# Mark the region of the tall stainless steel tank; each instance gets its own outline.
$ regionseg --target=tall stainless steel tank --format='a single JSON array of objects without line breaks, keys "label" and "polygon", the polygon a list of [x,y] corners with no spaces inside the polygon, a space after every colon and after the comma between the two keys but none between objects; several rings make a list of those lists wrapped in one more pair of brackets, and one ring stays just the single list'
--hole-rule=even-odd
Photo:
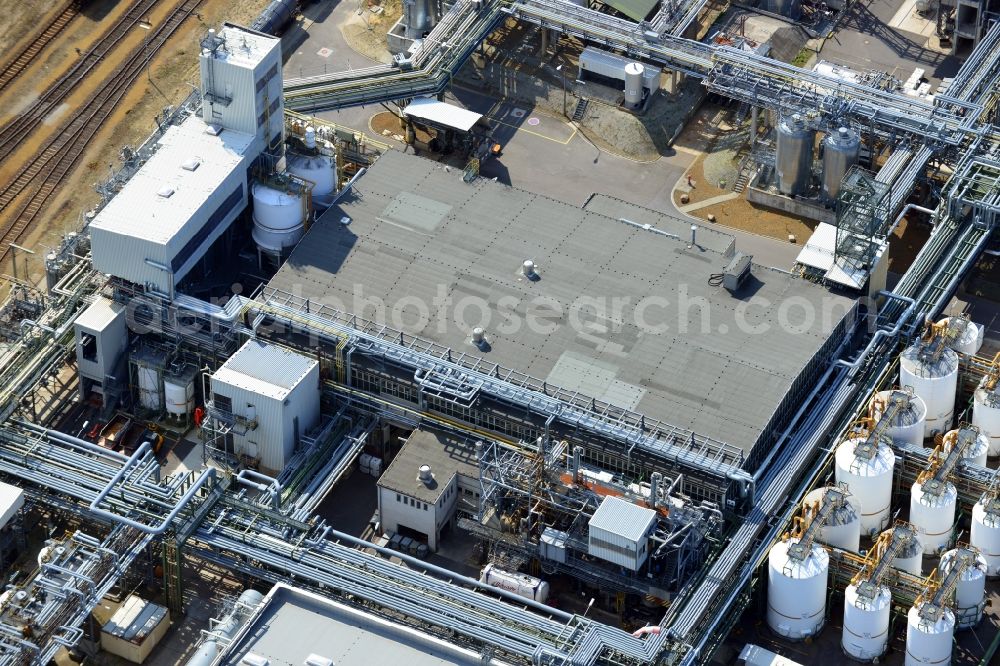
[{"label": "tall stainless steel tank", "polygon": [[822,190],[824,198],[831,201],[836,199],[840,189],[843,178],[849,168],[857,162],[860,150],[860,137],[857,131],[846,127],[841,127],[835,131],[828,133],[823,142],[824,153],[823,162]]},{"label": "tall stainless steel tank", "polygon": [[436,25],[435,5],[429,0],[404,0],[403,6],[404,20],[406,27],[406,36],[413,39],[419,39]]},{"label": "tall stainless steel tank", "polygon": [[793,196],[805,193],[810,183],[815,132],[807,126],[804,118],[798,113],[780,120],[777,130],[776,165],[779,192]]}]

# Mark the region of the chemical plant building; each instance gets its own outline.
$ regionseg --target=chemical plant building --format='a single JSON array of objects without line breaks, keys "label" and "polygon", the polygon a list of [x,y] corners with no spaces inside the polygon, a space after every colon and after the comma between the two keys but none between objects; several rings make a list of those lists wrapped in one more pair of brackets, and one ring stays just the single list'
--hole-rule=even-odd
[{"label": "chemical plant building", "polygon": [[[688,244],[648,228],[486,180],[468,184],[433,162],[390,150],[353,185],[352,194],[321,216],[264,290],[280,301],[282,293],[376,320],[377,326],[402,322],[404,333],[534,378],[554,391],[576,392],[603,404],[663,421],[741,450],[750,469],[768,449],[775,430],[825,359],[841,341],[845,325],[852,321],[854,302],[782,272],[754,265],[750,277],[735,294],[710,280],[733,259],[726,252]],[[408,403],[417,401],[412,378],[383,377],[359,368],[354,375],[359,384]],[[795,314],[782,326],[777,305],[792,294],[815,314],[806,330],[793,330]],[[483,342],[473,341],[473,328],[483,326]],[[525,260],[533,263],[532,275],[524,275]],[[441,408],[464,413],[461,404]]]},{"label": "chemical plant building", "polygon": [[[510,666],[783,663],[945,664],[958,656],[996,660],[996,577],[1000,575],[1000,337],[972,319],[990,276],[980,263],[1000,222],[1000,138],[993,118],[1000,92],[1000,23],[963,39],[979,45],[934,96],[916,72],[907,83],[822,62],[811,71],[784,62],[747,34],[716,34],[700,1],[615,0],[407,1],[387,40],[393,62],[286,80],[311,55],[333,64],[345,56],[320,44],[354,8],[274,0],[250,29],[226,23],[199,41],[200,85],[106,185],[81,234],[68,234],[46,259],[47,295],[18,285],[0,309],[0,561],[11,585],[0,591],[0,666],[107,660],[102,652],[139,664],[181,660],[188,666],[242,666],[383,664]],[[605,159],[553,166],[598,145],[540,136],[562,120],[517,117],[504,103],[465,110],[443,94],[469,62],[485,77],[500,68],[520,87],[533,67],[505,68],[537,45],[544,68],[557,49],[564,74],[578,66],[573,88],[579,123],[613,117],[644,126],[695,90],[734,101],[696,129],[739,138],[740,177],[724,200],[811,215],[817,231],[803,247],[691,221],[720,203],[699,196],[690,209],[668,203],[703,159],[679,154],[649,165]],[[910,235],[930,214],[934,229],[914,262],[901,261],[894,229],[914,211]],[[370,108],[396,115],[384,140],[416,145],[401,151],[341,124],[371,118]],[[834,9],[807,6],[810,31],[854,31]],[[302,10],[313,22],[288,36],[296,51],[284,58],[278,33]],[[765,9],[793,15],[777,29],[799,34],[797,1]],[[727,30],[759,9],[732,7]],[[507,168],[522,187],[507,187],[489,172]],[[987,16],[964,0],[955,16]],[[925,21],[900,4],[901,20]]]}]

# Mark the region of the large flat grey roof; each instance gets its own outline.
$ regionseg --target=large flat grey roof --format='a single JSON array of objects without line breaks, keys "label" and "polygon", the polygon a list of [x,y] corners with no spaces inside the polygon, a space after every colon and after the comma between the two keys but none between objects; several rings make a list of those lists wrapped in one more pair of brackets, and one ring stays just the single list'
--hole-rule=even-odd
[{"label": "large flat grey roof", "polygon": [[[478,479],[479,471],[474,442],[422,429],[416,429],[409,436],[399,452],[378,481],[379,485],[431,504],[435,504],[453,475],[460,474]],[[418,470],[421,465],[431,466],[434,479],[429,485],[418,479]]]},{"label": "large flat grey roof", "polygon": [[263,657],[273,665],[301,665],[312,654],[330,659],[339,666],[397,664],[412,666],[469,665],[480,666],[482,660],[476,655],[413,630],[345,606],[305,591],[277,584],[265,598],[263,609],[240,634],[219,663],[236,666],[248,653]]},{"label": "large flat grey roof", "polygon": [[[634,224],[484,179],[464,184],[460,172],[421,158],[389,150],[362,176],[342,201],[315,223],[268,286],[371,319],[381,319],[388,325],[461,352],[482,354],[488,361],[529,374],[549,383],[750,450],[792,385],[821,348],[854,302],[784,272],[755,265],[747,286],[735,295],[709,281],[729,261],[720,249],[729,245],[721,233],[699,248],[642,226],[656,221]],[[471,344],[469,331],[485,314],[488,345],[479,350]],[[539,280],[527,280],[519,270],[526,258],[538,265]],[[817,314],[808,327],[802,319],[803,307]],[[792,324],[804,324],[797,330],[780,324],[782,316]],[[640,323],[636,304],[645,303]]]}]

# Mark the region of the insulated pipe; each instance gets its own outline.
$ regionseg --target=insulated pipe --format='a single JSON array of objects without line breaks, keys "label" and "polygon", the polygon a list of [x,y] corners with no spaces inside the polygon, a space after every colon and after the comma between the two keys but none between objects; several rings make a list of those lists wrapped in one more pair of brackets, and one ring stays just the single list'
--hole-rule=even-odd
[{"label": "insulated pipe", "polygon": [[59,440],[85,450],[97,453],[110,458],[116,458],[122,461],[128,460],[128,457],[123,454],[107,449],[73,436],[56,430],[46,429],[40,426],[24,421],[15,421],[18,425],[25,427],[47,437]]},{"label": "insulated pipe", "polygon": [[843,359],[839,359],[835,362],[835,366],[848,368],[853,371],[857,369],[881,338],[890,336],[895,337],[901,330],[903,325],[910,319],[916,306],[915,299],[900,295],[882,289],[878,294],[887,298],[894,298],[909,304],[906,310],[900,315],[895,326],[891,329],[880,328],[875,334],[863,350],[859,353],[854,361],[850,362]]},{"label": "insulated pipe", "polygon": [[143,442],[127,462],[115,475],[93,501],[89,505],[90,511],[99,516],[127,525],[147,534],[158,535],[165,533],[179,513],[203,486],[209,481],[215,479],[215,469],[210,467],[201,474],[188,490],[178,501],[171,512],[155,528],[112,512],[99,508],[99,504],[108,496],[130,467],[137,464],[142,455],[148,453],[150,449],[149,442]]},{"label": "insulated pipe", "polygon": [[[898,225],[907,212],[911,210],[915,210],[932,215],[936,214],[935,210],[920,206],[909,202],[902,210],[895,219],[892,224],[886,232],[885,236],[890,237]],[[931,226],[935,226],[933,222]]]}]

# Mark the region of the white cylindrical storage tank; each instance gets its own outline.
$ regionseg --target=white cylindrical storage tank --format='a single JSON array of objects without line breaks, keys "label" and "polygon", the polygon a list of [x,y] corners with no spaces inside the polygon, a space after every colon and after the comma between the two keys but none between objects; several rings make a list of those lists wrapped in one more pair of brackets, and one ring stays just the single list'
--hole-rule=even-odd
[{"label": "white cylindrical storage tank", "polygon": [[987,375],[981,382],[974,394],[972,424],[988,437],[989,445],[988,456],[1000,456],[1000,392],[995,386],[992,390],[988,386],[990,379]]},{"label": "white cylindrical storage tank", "polygon": [[194,378],[173,377],[164,379],[164,386],[165,408],[168,414],[175,416],[187,416],[193,412],[195,400]]},{"label": "white cylindrical storage tank", "polygon": [[962,573],[956,586],[954,610],[957,628],[970,628],[976,626],[982,618],[985,602],[985,591],[987,564],[984,555],[967,549],[963,552],[956,549],[947,552],[942,556],[939,567],[943,576],[948,575],[962,556],[966,557],[972,560]]},{"label": "white cylindrical storage tank", "polygon": [[884,655],[888,642],[892,595],[886,586],[878,586],[871,598],[858,595],[857,586],[852,584],[845,589],[844,617],[841,646],[845,653],[852,658],[861,661],[871,661]]},{"label": "white cylindrical storage tank", "polygon": [[140,405],[146,409],[157,411],[161,409],[162,405],[162,378],[160,370],[154,366],[138,365],[137,369]]},{"label": "white cylindrical storage tank", "polygon": [[804,559],[800,560],[789,557],[789,548],[798,540],[793,539],[776,543],[770,550],[768,572],[768,595],[767,621],[769,626],[775,633],[792,640],[801,640],[818,633],[824,622],[829,563],[829,554],[820,546],[814,544]]},{"label": "white cylindrical storage tank", "polygon": [[891,563],[894,568],[907,572],[915,576],[922,576],[922,570],[923,549],[921,543],[915,539],[909,542],[905,547],[901,549]]},{"label": "white cylindrical storage tank", "polygon": [[881,418],[883,411],[888,405],[890,400],[903,396],[908,400],[907,406],[897,411],[892,421],[886,432],[896,443],[906,443],[918,447],[923,446],[927,408],[923,400],[918,395],[908,395],[900,391],[880,391],[874,397],[872,403],[872,417],[878,422]]},{"label": "white cylindrical storage tank", "polygon": [[627,64],[624,69],[625,78],[624,99],[624,103],[626,107],[632,109],[636,108],[641,104],[643,96],[643,82],[644,68],[642,64],[633,62]]},{"label": "white cylindrical storage tank", "polygon": [[254,223],[252,235],[257,246],[264,252],[278,254],[294,246],[304,234],[304,212],[306,208],[300,194],[275,189],[262,183],[255,183],[253,187],[253,217]]},{"label": "white cylindrical storage tank", "polygon": [[915,482],[911,488],[910,521],[917,530],[917,537],[925,554],[938,553],[946,547],[950,539],[954,527],[957,501],[957,489],[951,482],[944,482],[936,493],[931,485],[939,482],[930,479],[926,484]]},{"label": "white cylindrical storage tank", "polygon": [[970,536],[970,544],[979,550],[987,564],[986,575],[991,578],[1000,576],[1000,501],[994,499],[985,501],[981,500],[973,506]]},{"label": "white cylindrical storage tank", "polygon": [[287,158],[287,171],[296,176],[309,181],[314,184],[311,193],[313,204],[326,208],[331,204],[337,191],[335,158],[323,153],[309,154],[290,152]]},{"label": "white cylindrical storage tank", "polygon": [[[858,554],[860,547],[861,525],[861,515],[862,511],[860,502],[854,496],[848,496],[843,504],[832,512],[820,530],[818,540],[824,544]],[[806,495],[804,502],[809,506],[821,506],[828,488],[817,488]]]},{"label": "white cylindrical storage tank", "polygon": [[955,617],[950,609],[943,609],[938,621],[926,620],[919,616],[919,606],[914,606],[908,611],[907,620],[905,666],[945,666],[951,662],[953,636],[955,625]]},{"label": "white cylindrical storage tank", "polygon": [[848,127],[841,127],[827,134],[823,141],[823,167],[822,188],[824,197],[829,201],[836,200],[843,179],[849,168],[857,162],[860,151],[860,136],[858,132]]},{"label": "white cylindrical storage tank", "polygon": [[[966,322],[957,340],[951,343],[951,347],[955,350],[963,354],[970,355],[974,355],[978,353],[982,346],[984,337],[984,327],[971,321],[965,320]],[[951,321],[952,317],[947,317],[938,323],[945,326]]]},{"label": "white cylindrical storage tank", "polygon": [[883,444],[879,444],[872,450],[866,440],[859,438],[851,438],[838,445],[835,456],[835,479],[838,484],[846,484],[851,494],[861,505],[861,528],[864,534],[873,534],[884,528],[889,520],[892,490],[892,477],[895,458],[891,448]]},{"label": "white cylindrical storage tank", "polygon": [[945,432],[950,429],[953,418],[957,387],[959,359],[957,353],[949,348],[944,349],[936,361],[925,360],[921,358],[921,345],[914,345],[904,350],[900,358],[900,385],[913,387],[915,393],[925,401],[927,411],[925,427],[925,438],[935,432]]},{"label": "white cylindrical storage tank", "polygon": [[972,440],[966,447],[962,458],[980,466],[986,466],[988,452],[990,443],[988,437],[981,432],[977,432],[973,430],[957,429],[950,431],[944,435],[943,442],[943,448],[945,453],[950,452],[958,440],[960,434],[964,433],[964,436]]}]

